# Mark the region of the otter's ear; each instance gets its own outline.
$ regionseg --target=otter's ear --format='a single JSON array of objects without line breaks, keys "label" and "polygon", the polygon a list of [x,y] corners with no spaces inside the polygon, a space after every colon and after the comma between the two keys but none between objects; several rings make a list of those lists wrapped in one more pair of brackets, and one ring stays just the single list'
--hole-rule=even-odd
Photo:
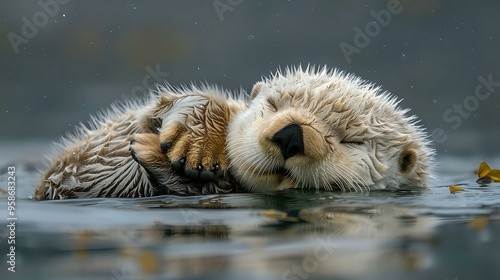
[{"label": "otter's ear", "polygon": [[261,89],[264,84],[263,82],[257,82],[253,87],[252,91],[251,92],[251,98],[252,100],[257,96]]},{"label": "otter's ear", "polygon": [[400,171],[403,173],[407,173],[411,171],[414,167],[417,160],[417,154],[416,150],[410,147],[406,147],[401,154],[398,162]]}]

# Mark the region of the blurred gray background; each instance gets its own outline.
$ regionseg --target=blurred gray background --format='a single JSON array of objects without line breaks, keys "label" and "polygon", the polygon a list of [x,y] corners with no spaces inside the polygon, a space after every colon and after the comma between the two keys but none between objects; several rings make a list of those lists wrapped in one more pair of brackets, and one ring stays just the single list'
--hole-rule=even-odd
[{"label": "blurred gray background", "polygon": [[[279,68],[296,64],[336,67],[356,74],[379,85],[403,99],[401,106],[410,107],[433,136],[439,154],[481,155],[487,157],[498,152],[500,104],[500,58],[498,54],[500,38],[500,2],[496,1],[366,1],[261,1],[239,0],[191,1],[128,1],[26,0],[22,1],[1,1],[0,6],[0,142],[4,150],[12,143],[42,143],[59,138],[62,134],[73,131],[75,125],[88,120],[89,115],[108,106],[112,102],[145,94],[146,90],[164,79],[175,85],[192,81],[207,81],[234,90],[241,88],[250,90],[253,83]],[[346,56],[345,49],[353,52]]]}]

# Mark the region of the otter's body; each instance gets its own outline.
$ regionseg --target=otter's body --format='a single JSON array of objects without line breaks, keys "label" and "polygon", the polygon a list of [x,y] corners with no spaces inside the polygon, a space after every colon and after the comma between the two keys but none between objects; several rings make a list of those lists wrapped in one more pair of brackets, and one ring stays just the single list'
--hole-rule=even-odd
[{"label": "otter's body", "polygon": [[194,88],[177,92],[171,89],[161,89],[158,98],[141,103],[131,103],[93,120],[92,128],[86,128],[61,143],[62,154],[56,156],[37,189],[36,198],[45,199],[76,197],[128,197],[149,196],[166,193],[183,194],[218,193],[235,191],[241,185],[243,191],[260,192],[291,188],[317,188],[362,191],[407,185],[425,187],[427,174],[434,153],[422,128],[415,124],[415,116],[406,116],[407,110],[399,109],[395,98],[359,78],[336,71],[297,68],[278,73],[254,85],[250,101],[245,100],[242,92],[237,99],[215,89],[198,90]]},{"label": "otter's body", "polygon": [[[238,186],[228,177],[211,181],[193,181],[182,174],[173,170],[169,158],[161,151],[159,134],[163,127],[169,127],[172,123],[185,122],[192,113],[194,107],[203,107],[211,100],[222,100],[226,102],[229,97],[227,93],[216,88],[204,87],[198,90],[195,86],[191,88],[175,89],[170,87],[161,89],[158,93],[144,100],[137,100],[115,105],[105,112],[91,118],[91,122],[87,126],[81,125],[75,134],[66,136],[54,148],[48,169],[43,173],[41,182],[36,186],[34,198],[39,200],[52,199],[103,197],[142,197],[166,194],[190,195],[210,193],[223,193],[235,191]],[[142,166],[134,151],[144,159],[148,159],[148,170]]]}]

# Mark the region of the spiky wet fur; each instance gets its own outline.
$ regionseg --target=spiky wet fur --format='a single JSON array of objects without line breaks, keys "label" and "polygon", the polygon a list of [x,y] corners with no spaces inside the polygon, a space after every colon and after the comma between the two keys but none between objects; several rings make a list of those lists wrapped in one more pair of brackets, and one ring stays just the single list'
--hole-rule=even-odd
[{"label": "spiky wet fur", "polygon": [[[137,197],[171,193],[179,194],[221,193],[234,191],[240,184],[246,191],[259,192],[290,188],[323,188],[328,190],[361,191],[406,185],[425,187],[434,152],[423,128],[418,125],[416,117],[407,115],[409,110],[399,108],[397,99],[379,88],[356,77],[335,70],[297,67],[279,71],[253,86],[251,101],[245,100],[243,92],[233,95],[212,87],[174,89],[170,87],[160,88],[158,94],[142,101],[132,101],[116,106],[94,118],[88,127],[82,125],[76,134],[68,136],[59,143],[49,166],[36,190],[35,199],[50,199],[80,197]],[[173,172],[169,160],[183,156],[187,146],[196,146],[193,158],[202,158],[199,153],[221,149],[221,145],[206,145],[200,141],[224,136],[227,128],[226,150],[230,173],[221,180],[202,184],[194,182]],[[305,152],[286,160],[281,156],[279,148],[269,139],[281,128],[290,123],[299,123],[304,134]],[[222,106],[213,112],[224,114],[223,121],[210,122],[210,119],[221,119],[219,115],[210,117],[198,114],[196,108],[210,104],[212,99],[216,105],[227,102],[228,106]],[[159,146],[168,137],[175,138],[172,150],[165,155]],[[196,120],[188,129],[175,125],[191,118]],[[228,125],[211,131],[208,125]],[[133,160],[129,148],[136,151]],[[135,135],[135,143],[129,144]]]},{"label": "spiky wet fur", "polygon": [[[335,70],[297,67],[278,72],[256,84],[252,92],[252,99],[248,109],[235,116],[228,128],[227,150],[231,172],[240,183],[249,191],[258,192],[290,188],[317,188],[362,191],[407,185],[423,187],[427,186],[427,172],[431,164],[434,153],[424,129],[417,124],[416,116],[407,116],[409,109],[399,109],[397,99],[381,89],[354,76]],[[305,147],[305,152],[285,160],[272,137],[281,129],[291,123],[299,124],[302,128]]]},{"label": "spiky wet fur", "polygon": [[[197,86],[193,85],[189,87],[175,88],[169,86],[159,87],[157,92],[142,100],[133,100],[112,105],[110,109],[93,117],[87,126],[81,124],[74,134],[70,134],[54,145],[47,169],[43,174],[41,182],[36,186],[34,198],[39,200],[90,197],[141,197],[165,194],[185,194],[225,193],[235,191],[235,185],[230,177],[206,183],[194,182],[174,172],[166,155],[162,153],[159,145],[160,132],[163,128],[178,122],[184,122],[192,113],[194,107],[204,107],[210,99],[232,100],[233,95],[216,87],[205,85]],[[146,168],[131,157],[131,140],[141,155],[150,155],[149,161],[145,163]],[[246,96],[243,92],[240,96]]]}]

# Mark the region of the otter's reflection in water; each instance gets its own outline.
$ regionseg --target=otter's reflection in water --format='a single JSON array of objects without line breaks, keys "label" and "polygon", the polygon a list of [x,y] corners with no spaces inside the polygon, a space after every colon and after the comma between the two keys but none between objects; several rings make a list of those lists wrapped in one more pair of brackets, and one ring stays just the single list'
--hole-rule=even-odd
[{"label": "otter's reflection in water", "polygon": [[[182,257],[173,253],[168,256],[169,272],[178,271],[180,276],[187,272],[212,273],[216,270],[227,271],[250,271],[254,269],[268,275],[276,275],[277,279],[305,279],[311,276],[365,276],[377,272],[403,269],[409,271],[421,269],[432,265],[431,247],[437,244],[432,234],[436,219],[429,216],[420,215],[407,208],[389,204],[348,204],[328,205],[302,209],[296,213],[296,218],[285,213],[267,211],[261,214],[274,220],[271,224],[264,224],[253,230],[255,235],[234,230],[230,232],[224,227],[204,227],[167,229],[163,235],[176,240],[190,238],[194,239],[211,237],[215,240],[221,238],[229,241],[213,245],[233,247],[236,253],[213,252],[207,256],[201,253],[197,256]],[[259,236],[273,236],[272,240],[262,240]],[[192,234],[198,230],[197,236]]]},{"label": "otter's reflection in water", "polygon": [[[186,224],[168,224],[168,219],[138,228],[130,228],[91,230],[84,228],[47,233],[45,237],[40,232],[25,250],[26,259],[35,270],[58,271],[58,275],[120,275],[133,278],[114,278],[119,279],[131,279],[136,277],[161,276],[176,278],[187,275],[204,277],[225,275],[229,277],[236,275],[266,275],[276,279],[305,279],[311,276],[361,276],[377,272],[403,269],[414,270],[431,265],[430,248],[435,243],[431,233],[436,220],[429,216],[422,216],[407,208],[390,204],[332,203],[285,212],[274,210],[238,210],[218,201],[208,202],[204,198],[197,203],[181,202],[183,208],[166,209],[156,213],[171,218],[175,215],[183,218]],[[51,245],[52,253],[50,257],[40,259],[39,252],[45,251],[43,240],[59,239],[57,249]],[[144,204],[168,208],[169,203],[149,202]],[[226,208],[213,214],[211,219],[209,213],[214,208]]]},{"label": "otter's reflection in water", "polygon": [[303,209],[299,212],[299,217],[305,221],[328,228],[331,234],[338,236],[385,238],[393,237],[424,238],[430,236],[433,228],[436,223],[436,219],[430,216],[426,216],[420,215],[412,209],[392,204],[383,204],[350,203],[346,204],[339,204]]}]

